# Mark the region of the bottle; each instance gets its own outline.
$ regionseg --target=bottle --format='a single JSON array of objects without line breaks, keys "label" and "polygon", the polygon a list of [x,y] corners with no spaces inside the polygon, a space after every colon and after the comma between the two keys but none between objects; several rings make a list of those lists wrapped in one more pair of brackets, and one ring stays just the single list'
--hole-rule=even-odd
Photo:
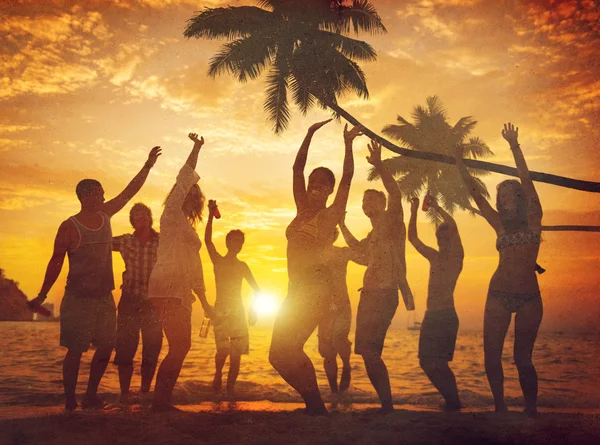
[{"label": "bottle", "polygon": [[423,200],[422,207],[422,211],[428,211],[430,207],[431,197],[430,193],[428,191]]},{"label": "bottle", "polygon": [[221,217],[221,215],[215,200],[209,200],[209,210],[211,206],[212,207],[213,207],[212,213],[216,219],[220,219]]},{"label": "bottle", "polygon": [[207,338],[210,329],[211,323],[212,325],[211,319],[205,316],[202,321],[202,322],[200,330],[200,334],[199,334],[201,338]]},{"label": "bottle", "polygon": [[35,313],[39,314],[43,316],[48,317],[52,315],[52,312],[48,309],[42,306],[43,305],[33,306],[30,301],[28,301],[27,304],[30,310]]}]

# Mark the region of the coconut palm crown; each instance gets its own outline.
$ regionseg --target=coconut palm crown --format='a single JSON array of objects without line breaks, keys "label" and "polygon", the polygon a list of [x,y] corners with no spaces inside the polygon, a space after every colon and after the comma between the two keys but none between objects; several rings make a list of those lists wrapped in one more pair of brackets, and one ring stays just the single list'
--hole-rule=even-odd
[{"label": "coconut palm crown", "polygon": [[211,59],[208,74],[212,77],[227,72],[242,82],[258,77],[267,70],[265,109],[276,133],[283,131],[289,123],[290,115],[288,94],[304,115],[314,104],[326,108],[337,108],[337,98],[348,93],[354,93],[365,100],[369,96],[365,75],[356,61],[372,61],[376,59],[376,52],[368,43],[347,36],[352,32],[356,34],[361,32],[378,33],[386,30],[374,7],[366,0],[355,0],[348,2],[341,0],[260,0],[257,6],[206,8],[190,19],[184,32],[186,38],[229,39]]},{"label": "coconut palm crown", "polygon": [[[493,153],[482,139],[475,137],[469,137],[477,122],[470,117],[463,117],[453,126],[448,123],[447,112],[437,95],[426,98],[426,106],[415,106],[412,112],[413,124],[401,116],[397,117],[398,124],[384,126],[382,131],[385,135],[401,142],[409,149],[453,156],[457,147],[461,147],[464,158],[476,159],[490,157]],[[402,156],[397,156],[384,160],[385,167],[395,176],[400,176],[397,182],[406,199],[417,197],[427,189],[450,214],[458,207],[473,212],[475,211],[470,204],[470,194],[455,166]],[[469,170],[484,197],[490,197],[484,184],[478,177],[490,173],[479,169],[469,169]],[[376,172],[372,169],[369,175],[369,181],[377,178]],[[428,214],[430,218],[437,221],[439,217],[431,210]]]}]

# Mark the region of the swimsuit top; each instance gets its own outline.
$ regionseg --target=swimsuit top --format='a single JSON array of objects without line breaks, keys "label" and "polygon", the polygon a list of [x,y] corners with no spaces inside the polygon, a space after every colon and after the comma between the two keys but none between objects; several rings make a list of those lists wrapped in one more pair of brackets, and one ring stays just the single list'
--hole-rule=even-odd
[{"label": "swimsuit top", "polygon": [[540,244],[541,240],[541,234],[527,230],[521,231],[499,235],[496,242],[496,247],[498,251],[502,250],[510,246],[529,244]]}]

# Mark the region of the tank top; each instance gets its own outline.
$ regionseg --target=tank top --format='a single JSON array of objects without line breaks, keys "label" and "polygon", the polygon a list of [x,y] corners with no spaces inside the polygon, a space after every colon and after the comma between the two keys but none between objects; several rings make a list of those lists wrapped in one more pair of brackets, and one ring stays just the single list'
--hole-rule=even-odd
[{"label": "tank top", "polygon": [[78,248],[68,252],[69,262],[69,270],[67,278],[66,291],[80,298],[103,298],[114,289],[114,282],[112,264],[112,232],[109,218],[106,214],[99,212],[103,219],[101,227],[95,230],[89,228],[80,223],[74,216],[70,218],[77,229],[80,237]]}]

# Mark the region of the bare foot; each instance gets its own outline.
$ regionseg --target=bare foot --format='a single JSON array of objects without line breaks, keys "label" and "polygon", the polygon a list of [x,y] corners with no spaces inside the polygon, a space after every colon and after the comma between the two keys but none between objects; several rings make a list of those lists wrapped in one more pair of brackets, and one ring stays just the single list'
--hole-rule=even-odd
[{"label": "bare foot", "polygon": [[495,413],[508,413],[509,409],[508,411],[507,405],[503,403],[499,405],[495,405]]},{"label": "bare foot", "polygon": [[382,407],[378,409],[377,408],[376,413],[380,415],[385,415],[391,413],[393,413],[395,410],[393,404],[389,403],[390,404],[385,404],[381,406]]},{"label": "bare foot", "polygon": [[65,403],[65,411],[70,412],[72,412],[77,409],[78,405],[76,400],[74,396],[71,398],[72,397],[68,397]]},{"label": "bare foot", "polygon": [[446,412],[458,412],[462,409],[462,405],[458,402],[454,402],[450,403],[451,402],[446,402],[443,407],[443,411]]}]

